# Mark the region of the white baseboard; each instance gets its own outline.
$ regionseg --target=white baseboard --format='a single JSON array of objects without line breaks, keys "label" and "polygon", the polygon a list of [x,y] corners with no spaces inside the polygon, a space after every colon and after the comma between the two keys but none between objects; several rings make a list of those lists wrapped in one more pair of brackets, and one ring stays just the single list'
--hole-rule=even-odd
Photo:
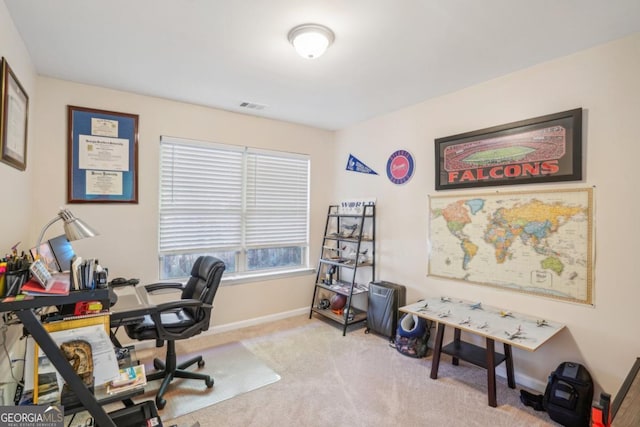
[{"label": "white baseboard", "polygon": [[[220,325],[216,325],[201,334],[202,336],[211,335],[227,332],[274,321],[309,313],[309,307],[304,307],[298,309],[287,311],[235,322]],[[145,349],[155,347],[155,341],[151,340],[134,343],[137,349]]]},{"label": "white baseboard", "polygon": [[215,326],[205,333],[214,334],[226,332],[252,326],[270,322],[309,313],[309,308],[307,307],[297,309],[268,315],[236,322]]},{"label": "white baseboard", "polygon": [[[537,391],[540,393],[544,393],[547,383],[543,382],[538,379],[530,377],[526,375],[514,372],[516,387],[521,386],[533,391]],[[501,377],[505,379],[507,378],[505,366],[497,366],[496,369],[496,375]]]}]

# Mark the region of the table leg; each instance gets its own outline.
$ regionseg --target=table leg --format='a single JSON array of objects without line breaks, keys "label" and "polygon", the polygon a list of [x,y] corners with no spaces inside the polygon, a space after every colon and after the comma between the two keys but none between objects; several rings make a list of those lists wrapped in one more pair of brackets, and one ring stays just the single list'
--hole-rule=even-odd
[{"label": "table leg", "polygon": [[486,338],[486,347],[487,369],[488,393],[488,402],[489,406],[493,407],[497,407],[496,390],[495,362],[495,344],[494,339]]},{"label": "table leg", "polygon": [[[461,331],[459,328],[455,328],[454,331],[454,344],[456,349],[460,348]],[[459,358],[455,357],[452,357],[452,364],[456,366],[460,365],[459,364]]]},{"label": "table leg", "polygon": [[437,379],[442,346],[445,327],[444,323],[439,322],[438,326],[435,343],[434,344],[434,351],[432,359],[432,366],[431,373],[430,377],[433,379]]},{"label": "table leg", "polygon": [[506,358],[505,360],[506,368],[508,383],[509,388],[516,389],[514,374],[514,370],[512,354],[512,349],[510,344],[504,343],[504,353]]}]

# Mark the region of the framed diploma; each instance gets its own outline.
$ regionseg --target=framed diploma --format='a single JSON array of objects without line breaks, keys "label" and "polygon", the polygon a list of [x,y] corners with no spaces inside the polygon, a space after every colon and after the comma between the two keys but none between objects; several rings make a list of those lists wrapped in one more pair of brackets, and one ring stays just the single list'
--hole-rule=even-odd
[{"label": "framed diploma", "polygon": [[0,160],[20,170],[26,170],[27,138],[28,95],[11,69],[6,59],[2,57],[1,68],[1,81],[0,85],[1,89],[0,122],[0,143],[1,149]]},{"label": "framed diploma", "polygon": [[68,105],[68,174],[67,197],[68,203],[138,203],[138,115],[78,107]]}]

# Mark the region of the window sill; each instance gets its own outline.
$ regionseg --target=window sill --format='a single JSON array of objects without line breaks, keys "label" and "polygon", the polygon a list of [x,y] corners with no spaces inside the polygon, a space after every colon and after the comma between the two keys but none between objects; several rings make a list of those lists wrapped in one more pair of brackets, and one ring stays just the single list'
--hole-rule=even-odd
[{"label": "window sill", "polygon": [[279,279],[299,276],[310,275],[315,272],[315,268],[300,268],[300,269],[257,274],[253,275],[247,275],[239,274],[228,277],[223,277],[221,281],[221,286],[232,286],[247,283]]}]

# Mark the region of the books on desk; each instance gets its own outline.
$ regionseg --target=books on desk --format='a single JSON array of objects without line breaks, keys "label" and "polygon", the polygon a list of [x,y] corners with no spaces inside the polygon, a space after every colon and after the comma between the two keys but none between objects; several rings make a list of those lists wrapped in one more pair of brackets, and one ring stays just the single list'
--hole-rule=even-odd
[{"label": "books on desk", "polygon": [[23,284],[21,288],[21,293],[33,296],[65,296],[69,295],[70,285],[70,279],[68,274],[57,274],[52,276],[52,284],[46,289],[38,282],[32,279]]},{"label": "books on desk", "polygon": [[86,259],[76,256],[72,262],[70,274],[72,275],[73,288],[77,290],[90,289],[94,289],[94,283],[93,276],[95,265],[95,259]]},{"label": "books on desk", "polygon": [[[98,260],[93,258],[85,259],[76,255],[71,263],[70,273],[72,289],[77,290],[93,290],[102,285],[106,286],[106,271],[98,264]],[[104,283],[100,281],[100,273],[104,279]]]},{"label": "books on desk", "polygon": [[107,387],[107,394],[114,394],[123,392],[145,386],[147,382],[143,363],[125,368],[120,368],[120,375],[117,379],[110,382]]}]

